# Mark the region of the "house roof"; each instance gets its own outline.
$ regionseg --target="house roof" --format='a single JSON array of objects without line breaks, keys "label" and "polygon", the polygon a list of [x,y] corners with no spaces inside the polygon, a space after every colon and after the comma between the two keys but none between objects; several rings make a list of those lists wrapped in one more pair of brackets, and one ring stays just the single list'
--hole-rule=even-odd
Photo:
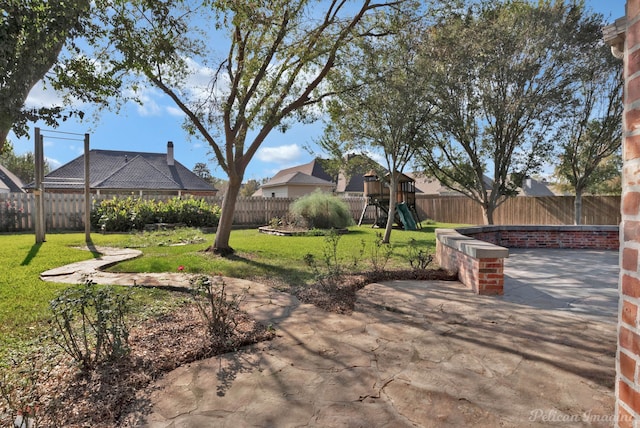
[{"label": "house roof", "polygon": [[268,182],[262,185],[261,188],[269,188],[284,185],[316,186],[331,187],[335,185],[330,181],[326,180],[298,171],[281,175],[280,173]]},{"label": "house roof", "polygon": [[[334,178],[325,171],[320,158],[317,158],[305,164],[295,166],[281,170],[263,187],[267,187],[275,182],[280,184],[283,177],[291,177],[293,173],[298,172],[330,182],[334,182]],[[339,173],[336,185],[336,193],[353,192],[364,192],[364,174],[371,169],[370,165],[364,164],[359,170],[350,175],[348,181],[344,173]],[[354,155],[358,157],[363,155]],[[253,194],[257,196],[259,194]]]},{"label": "house roof", "polygon": [[269,181],[279,179],[283,176],[286,176],[296,172],[300,172],[310,176],[316,177],[329,182],[333,182],[333,179],[324,169],[321,164],[320,159],[316,158],[306,164],[295,166],[281,170]]},{"label": "house roof", "polygon": [[[455,196],[464,196],[459,192],[442,185],[437,179],[414,173],[407,174],[415,179],[416,192],[428,195]],[[550,183],[544,181],[539,181],[532,178],[530,179],[525,179],[519,191],[519,196],[555,196],[556,194],[552,189]],[[485,175],[483,176],[485,188],[490,190],[493,183],[492,179]]]},{"label": "house roof", "polygon": [[535,179],[531,178],[524,179],[519,194],[521,196],[554,196],[556,195],[550,187],[550,183],[544,181],[539,181]]},{"label": "house roof", "polygon": [[[90,188],[95,189],[117,189],[148,190],[157,191],[162,190],[215,191],[214,187],[178,162],[174,160],[173,165],[169,165],[166,153],[150,153],[127,151],[102,150],[94,149],[89,152],[90,168]],[[73,160],[45,176],[45,187],[59,189],[76,189],[83,188],[84,168],[84,154]]]},{"label": "house roof", "polygon": [[5,167],[0,164],[0,190],[14,193],[17,192],[24,192],[23,188],[24,184],[20,178],[19,178]]},{"label": "house roof", "polygon": [[[445,186],[438,180],[432,177],[428,177],[421,173],[412,172],[405,175],[415,179],[416,193],[421,193],[427,195],[454,196],[464,196],[462,193]],[[483,178],[485,189],[490,190],[494,181],[484,174]]]}]

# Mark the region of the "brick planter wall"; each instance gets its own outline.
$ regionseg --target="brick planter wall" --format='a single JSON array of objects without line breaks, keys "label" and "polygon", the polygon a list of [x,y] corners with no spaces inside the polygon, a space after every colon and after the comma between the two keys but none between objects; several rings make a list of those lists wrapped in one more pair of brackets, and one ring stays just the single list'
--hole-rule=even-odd
[{"label": "brick planter wall", "polygon": [[503,259],[508,257],[508,249],[463,235],[452,229],[436,229],[436,259],[440,266],[446,269],[457,273],[459,280],[477,294],[488,295],[503,295],[504,279]]},{"label": "brick planter wall", "polygon": [[456,230],[461,234],[508,248],[555,248],[578,249],[596,249],[619,250],[619,226],[598,226],[588,225],[584,226],[526,225],[500,225],[498,226],[485,226],[462,228]]},{"label": "brick planter wall", "polygon": [[[561,248],[614,250],[619,248],[619,228],[615,226],[481,226],[455,229],[436,229],[436,260],[441,267],[457,273],[459,280],[477,294],[503,295],[504,283],[504,258],[508,257],[508,248]],[[635,265],[637,268],[637,250],[636,253]]]}]

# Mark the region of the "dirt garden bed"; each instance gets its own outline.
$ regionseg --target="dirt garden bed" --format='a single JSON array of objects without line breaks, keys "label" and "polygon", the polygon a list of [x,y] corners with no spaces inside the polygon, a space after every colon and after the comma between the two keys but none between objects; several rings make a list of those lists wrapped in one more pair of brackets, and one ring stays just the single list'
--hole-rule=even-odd
[{"label": "dirt garden bed", "polygon": [[[84,372],[78,369],[66,355],[57,355],[54,361],[46,361],[49,357],[43,353],[30,355],[31,362],[39,373],[32,373],[28,375],[46,377],[36,389],[24,387],[20,394],[32,393],[35,411],[34,427],[95,427],[134,426],[136,422],[130,419],[140,404],[136,394],[162,375],[180,366],[202,359],[236,350],[246,345],[272,339],[275,335],[274,331],[254,321],[246,314],[239,314],[236,319],[238,324],[233,336],[225,342],[212,343],[205,334],[206,328],[196,306],[192,304],[187,304],[167,314],[152,318],[133,328],[130,333],[130,356],[105,364],[92,371]],[[0,407],[0,426],[13,426],[12,420],[16,417]]]}]

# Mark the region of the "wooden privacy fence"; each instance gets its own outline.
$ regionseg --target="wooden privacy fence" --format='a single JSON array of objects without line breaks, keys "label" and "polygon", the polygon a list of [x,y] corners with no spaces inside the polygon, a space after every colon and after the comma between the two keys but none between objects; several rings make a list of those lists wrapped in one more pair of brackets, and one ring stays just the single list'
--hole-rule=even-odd
[{"label": "wooden privacy fence", "polygon": [[[494,214],[494,223],[503,225],[522,224],[566,225],[574,223],[574,196],[553,196],[551,197],[517,197],[509,199],[497,208]],[[417,195],[416,200],[419,216],[426,217],[438,222],[470,224],[483,224],[483,214],[480,205],[465,197],[435,197],[424,195]],[[617,225],[621,222],[620,205],[620,196],[583,196],[582,219],[582,224],[595,225]]]},{"label": "wooden privacy fence", "polygon": [[[499,207],[495,214],[495,224],[573,224],[573,197],[565,196],[556,197],[522,197],[512,198]],[[416,203],[420,220],[431,219],[439,222],[469,224],[483,224],[481,207],[465,197],[436,197],[417,195]],[[47,193],[45,197],[46,227],[47,231],[60,230],[84,230],[84,194],[69,194]],[[289,207],[294,200],[289,198],[238,198],[233,224],[240,225],[266,225],[275,217],[286,217]],[[17,193],[0,193],[0,232],[25,231],[34,229],[35,202],[33,194]],[[584,196],[583,201],[583,224],[619,225],[620,221],[620,196]],[[365,201],[361,198],[345,198],[355,221],[359,220]],[[210,204],[222,205],[222,197],[202,197]],[[143,196],[144,199],[166,200],[171,196],[161,195],[159,196]],[[370,208],[366,211],[365,222],[373,220],[374,210]],[[114,197],[92,195],[92,203]]]},{"label": "wooden privacy fence", "polygon": [[[84,194],[75,194],[45,193],[46,230],[84,230]],[[234,215],[234,225],[266,225],[275,217],[287,217],[289,206],[295,199],[285,198],[238,198]],[[34,230],[35,199],[33,194],[19,193],[0,193],[0,232],[8,232]],[[353,217],[357,222],[362,211],[364,202],[362,198],[349,198],[344,200],[349,206]],[[223,197],[208,197],[196,197],[196,199],[203,199],[209,203],[221,206]],[[141,199],[167,200],[173,196],[164,195],[144,195]],[[114,196],[102,196],[92,195],[92,205],[103,199],[110,199]],[[374,212],[370,209],[364,219],[373,220]],[[126,198],[131,195],[121,195]]]}]

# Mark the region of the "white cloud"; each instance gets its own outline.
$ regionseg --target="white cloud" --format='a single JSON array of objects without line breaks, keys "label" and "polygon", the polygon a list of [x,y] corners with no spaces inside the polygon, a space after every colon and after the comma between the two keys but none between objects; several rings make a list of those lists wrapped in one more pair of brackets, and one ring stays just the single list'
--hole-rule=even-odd
[{"label": "white cloud", "polygon": [[161,115],[162,111],[160,106],[156,100],[162,96],[155,88],[141,87],[136,91],[136,95],[141,103],[136,107],[138,114],[145,117],[150,116],[157,116]]},{"label": "white cloud", "polygon": [[39,81],[31,90],[25,102],[26,107],[34,108],[58,106],[63,105],[63,100],[59,93],[58,93],[52,89],[45,89],[43,82]]},{"label": "white cloud", "polygon": [[51,170],[54,170],[62,166],[62,162],[54,158],[48,157],[45,156],[46,160],[49,165]]},{"label": "white cloud", "polygon": [[171,106],[167,106],[165,109],[169,115],[177,117],[183,117],[185,116],[184,112],[180,109],[176,107]]},{"label": "white cloud", "polygon": [[209,67],[199,64],[191,58],[184,58],[189,70],[189,75],[185,84],[185,88],[190,91],[192,95],[196,97],[209,95],[210,90],[210,86],[215,76],[215,70]]},{"label": "white cloud", "polygon": [[260,161],[267,162],[273,162],[279,164],[284,164],[292,162],[300,158],[303,153],[302,149],[296,144],[292,144],[290,145],[286,145],[275,147],[265,147],[261,148],[257,151],[256,156]]}]

